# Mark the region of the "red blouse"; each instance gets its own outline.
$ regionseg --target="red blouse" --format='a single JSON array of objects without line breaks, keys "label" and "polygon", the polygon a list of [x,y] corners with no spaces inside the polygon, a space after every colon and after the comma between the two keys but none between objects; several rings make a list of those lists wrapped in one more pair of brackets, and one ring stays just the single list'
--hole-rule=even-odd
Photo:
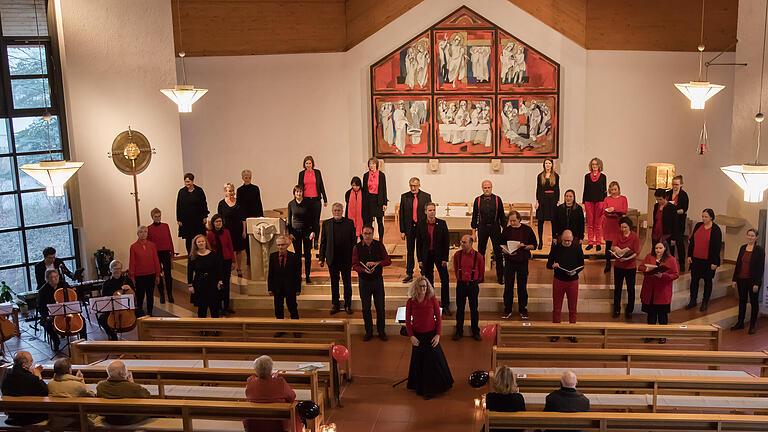
[{"label": "red blouse", "polygon": [[413,336],[416,333],[426,333],[434,330],[438,336],[441,334],[441,314],[439,302],[435,296],[429,298],[425,298],[421,303],[413,298],[408,299],[406,306],[406,330],[409,336]]},{"label": "red blouse", "polygon": [[750,279],[750,264],[753,251],[745,251],[742,256],[741,262],[739,267],[739,271],[736,278],[743,279]]},{"label": "red blouse", "polygon": [[129,259],[129,276],[135,281],[136,276],[154,275],[159,276],[161,270],[155,244],[150,241],[144,241],[138,240],[130,246]]},{"label": "red blouse", "polygon": [[[277,376],[273,376],[266,379],[259,378],[255,375],[250,375],[247,380],[245,394],[248,402],[261,403],[291,403],[296,399],[296,395],[283,377]],[[290,421],[286,420],[267,420],[245,419],[243,423],[246,432],[262,432],[291,430]],[[300,421],[297,414],[297,421],[294,427],[299,427]]]},{"label": "red blouse", "polygon": [[694,239],[693,258],[695,258],[707,260],[709,257],[709,246],[711,234],[711,229],[706,229],[703,225],[694,233]]},{"label": "red blouse", "polygon": [[472,282],[472,281],[480,283],[484,282],[484,267],[485,265],[483,255],[475,251],[469,253],[465,253],[460,248],[454,255],[453,260],[455,273],[457,281]]},{"label": "red blouse", "polygon": [[369,175],[367,184],[368,192],[374,195],[378,194],[379,180],[379,171],[377,170],[375,171],[369,171]]},{"label": "red blouse", "polygon": [[315,170],[305,170],[304,175],[304,189],[303,196],[309,198],[313,198],[318,197],[318,191],[317,193]]},{"label": "red blouse", "polygon": [[158,251],[170,251],[172,257],[174,254],[174,247],[172,238],[168,224],[164,223],[154,224],[155,223],[148,225],[148,234],[147,239],[155,244]]},{"label": "red blouse", "polygon": [[[207,239],[211,249],[220,253],[222,260],[228,260],[233,259],[234,255],[233,246],[230,233],[228,229],[222,227],[222,233],[218,237],[213,231],[209,230],[207,232]],[[221,244],[216,240],[220,239]]]},{"label": "red blouse", "polygon": [[[625,255],[628,256],[634,254],[638,254],[640,250],[640,243],[638,235],[634,231],[630,231],[629,235],[626,238],[621,232],[613,245],[621,249],[628,248],[631,250]],[[630,260],[623,261],[618,258],[614,260],[614,267],[624,269],[633,269],[637,267],[636,261],[637,257]]]}]

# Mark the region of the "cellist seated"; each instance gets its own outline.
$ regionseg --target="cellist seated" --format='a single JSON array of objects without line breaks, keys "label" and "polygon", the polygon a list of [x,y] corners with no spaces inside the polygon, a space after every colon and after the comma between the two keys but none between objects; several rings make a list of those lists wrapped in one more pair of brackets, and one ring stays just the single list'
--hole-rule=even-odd
[{"label": "cellist seated", "polygon": [[[122,291],[122,286],[127,285],[133,289],[134,285],[130,278],[123,273],[123,265],[120,261],[116,259],[110,262],[109,266],[111,274],[109,279],[103,282],[101,296],[112,296],[117,292]],[[110,340],[117,340],[117,334],[113,328],[108,323],[109,313],[99,313],[97,319],[100,326],[105,332]]]},{"label": "cellist seated", "polygon": [[[58,270],[54,269],[48,269],[45,273],[45,277],[46,283],[41,286],[38,291],[38,310],[42,325],[52,341],[54,352],[59,350],[60,339],[59,335],[54,326],[53,321],[54,317],[49,316],[48,305],[57,303],[54,295],[57,289],[64,288],[68,286],[65,282],[60,280]],[[80,338],[87,339],[87,331],[84,325],[79,333]]]}]

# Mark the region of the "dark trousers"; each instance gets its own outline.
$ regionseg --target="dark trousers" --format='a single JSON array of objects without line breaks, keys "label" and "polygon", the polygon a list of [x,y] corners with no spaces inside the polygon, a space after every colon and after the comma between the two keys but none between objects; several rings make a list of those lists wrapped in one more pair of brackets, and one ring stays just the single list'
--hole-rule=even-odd
[{"label": "dark trousers", "polygon": [[284,303],[288,309],[291,319],[299,319],[296,294],[295,292],[273,292],[274,303],[275,317],[278,319],[284,319]]},{"label": "dark trousers", "polygon": [[416,230],[416,223],[409,221],[406,224],[406,233],[405,231],[407,248],[406,257],[406,272],[408,276],[412,276],[414,271],[415,263],[414,256],[415,252]]},{"label": "dark trousers", "polygon": [[577,318],[578,284],[578,279],[571,281],[563,281],[554,277],[553,282],[553,316],[552,323],[561,323],[561,314],[563,297],[567,295],[569,314],[569,323],[577,323]]},{"label": "dark trousers", "polygon": [[[59,349],[60,341],[60,337],[54,326],[54,317],[48,317],[48,316],[41,319],[42,324],[52,343],[55,351]],[[79,337],[82,339],[87,339],[87,335],[86,324],[84,323],[83,329],[79,333]]]},{"label": "dark trousers", "polygon": [[421,269],[422,275],[426,277],[434,287],[435,286],[434,279],[434,267],[437,267],[437,271],[440,278],[441,286],[440,296],[441,306],[446,309],[450,304],[449,279],[449,275],[447,267],[443,267],[442,263],[443,262],[436,258],[434,251],[427,251],[423,261],[423,266]]},{"label": "dark trousers", "polygon": [[681,234],[674,236],[669,239],[675,241],[675,245],[670,245],[670,254],[671,254],[677,257],[679,268],[681,272],[685,269],[686,258],[686,254],[685,237]]},{"label": "dark trousers", "polygon": [[158,258],[162,269],[163,275],[160,279],[158,286],[158,292],[162,300],[165,297],[164,291],[167,292],[168,300],[173,301],[173,297],[172,290],[173,292],[172,266],[172,255],[170,249],[165,251],[158,251]]},{"label": "dark trousers", "polygon": [[606,265],[610,264],[613,255],[611,252],[612,245],[613,241],[606,240],[605,243],[606,247],[605,248],[605,253]]},{"label": "dark trousers", "polygon": [[309,238],[311,231],[307,229],[300,229],[293,233],[294,237],[293,243],[294,251],[300,258],[300,260],[303,254],[304,260],[305,277],[309,277],[311,268],[311,256],[312,242]]},{"label": "dark trousers", "polygon": [[319,237],[320,219],[322,209],[322,205],[320,197],[304,197],[310,205],[312,221],[315,228],[315,238],[314,240],[315,246],[318,242]]},{"label": "dark trousers", "polygon": [[187,253],[188,255],[190,252],[193,239],[194,238],[185,238],[185,245]]},{"label": "dark trousers", "polygon": [[507,315],[513,312],[515,277],[517,280],[518,306],[518,311],[522,314],[527,312],[528,295],[527,290],[528,268],[528,262],[513,262],[509,260],[505,262],[504,271],[504,291],[503,295],[504,305],[504,314]]},{"label": "dark trousers", "polygon": [[464,312],[467,301],[469,304],[472,335],[479,333],[479,321],[478,304],[479,286],[477,282],[457,281],[456,292],[456,333],[463,336],[464,322]]},{"label": "dark trousers", "polygon": [[704,290],[702,298],[702,302],[709,302],[712,290],[713,279],[715,275],[715,271],[711,269],[710,265],[707,260],[696,258],[692,258],[691,269],[690,273],[691,277],[690,290],[690,304],[696,304],[698,299],[699,283],[700,279],[704,281]]},{"label": "dark trousers", "polygon": [[221,310],[225,311],[229,309],[230,297],[230,285],[231,279],[232,259],[227,260],[223,260],[222,267],[222,285],[219,291],[219,295],[221,304]]},{"label": "dark trousers", "polygon": [[198,298],[198,318],[204,318],[207,316],[207,312],[210,311],[210,316],[213,318],[218,318],[220,315],[220,299],[216,298]]},{"label": "dark trousers", "polygon": [[110,315],[109,313],[102,313],[97,315],[97,320],[100,326],[107,335],[109,340],[117,340],[117,334],[115,330],[111,328],[108,324],[108,319]]},{"label": "dark trousers", "polygon": [[745,319],[747,301],[749,301],[751,307],[750,314],[750,326],[754,326],[756,323],[759,310],[758,299],[759,288],[757,293],[752,291],[753,285],[751,280],[738,278],[736,281],[739,301],[738,317],[737,324],[743,324]]},{"label": "dark trousers", "polygon": [[334,264],[328,266],[331,283],[332,304],[339,307],[340,303],[339,283],[340,279],[343,283],[343,292],[345,307],[351,307],[352,301],[351,274],[351,268],[349,264],[350,260],[343,257],[338,260],[347,264],[341,264],[334,262]]},{"label": "dark trousers", "polygon": [[614,295],[613,310],[615,313],[619,313],[621,308],[622,286],[624,281],[626,281],[627,291],[627,303],[625,309],[625,314],[629,314],[633,313],[635,301],[635,294],[636,268],[627,269],[619,268],[614,266]]},{"label": "dark trousers", "polygon": [[[152,314],[154,298],[154,290],[156,275],[152,273],[151,275],[135,276],[135,291],[136,309],[143,309],[150,317]],[[146,295],[146,309],[143,308],[143,304]]]},{"label": "dark trousers", "polygon": [[377,223],[378,232],[379,236],[379,241],[383,241],[384,231],[383,214],[380,216],[374,216],[364,215],[364,225],[372,225],[374,218]]},{"label": "dark trousers", "polygon": [[500,228],[496,225],[479,225],[477,229],[478,243],[478,252],[485,256],[487,245],[489,237],[491,241],[496,268],[497,280],[502,282],[504,273],[503,268],[504,268],[503,259],[501,248],[502,241]]},{"label": "dark trousers", "polygon": [[365,329],[366,334],[372,334],[373,330],[371,307],[371,298],[376,310],[376,326],[379,334],[385,334],[385,296],[383,279],[380,275],[378,278],[373,280],[361,278],[359,280],[359,293],[362,304],[362,311]]},{"label": "dark trousers", "polygon": [[668,312],[665,310],[659,310],[653,309],[648,311],[647,316],[647,323],[651,325],[657,324],[664,325],[668,325]]}]

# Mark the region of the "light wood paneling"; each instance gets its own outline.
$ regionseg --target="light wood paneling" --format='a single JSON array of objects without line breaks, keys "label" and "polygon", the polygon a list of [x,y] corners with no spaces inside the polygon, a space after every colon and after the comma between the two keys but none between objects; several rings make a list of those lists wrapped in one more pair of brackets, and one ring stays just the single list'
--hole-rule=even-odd
[{"label": "light wood paneling", "polygon": [[347,39],[346,50],[354,46],[379,30],[418,4],[423,0],[348,0],[346,4],[346,13]]},{"label": "light wood paneling", "polygon": [[587,0],[509,0],[509,1],[578,44],[584,48],[586,45]]}]

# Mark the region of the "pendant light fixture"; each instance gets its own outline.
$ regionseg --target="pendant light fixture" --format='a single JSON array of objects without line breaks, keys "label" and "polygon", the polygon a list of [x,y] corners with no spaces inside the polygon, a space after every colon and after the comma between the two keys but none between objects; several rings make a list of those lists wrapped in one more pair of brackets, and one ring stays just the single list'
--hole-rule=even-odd
[{"label": "pendant light fixture", "polygon": [[[84,162],[78,162],[59,160],[53,160],[51,151],[50,134],[50,124],[52,117],[47,107],[42,119],[46,122],[46,139],[50,160],[29,164],[22,165],[20,169],[45,186],[47,196],[64,196],[64,184],[83,166]],[[35,1],[35,17],[37,32],[37,36],[41,74],[45,74],[45,65],[43,62],[43,52],[45,48],[40,37],[40,32],[37,8],[37,1]],[[42,86],[43,104],[48,103],[47,82],[41,78]]]},{"label": "pendant light fixture", "polygon": [[759,158],[761,131],[761,127],[765,117],[762,111],[763,77],[764,77],[766,42],[766,32],[768,29],[768,2],[766,2],[764,25],[761,71],[759,101],[759,107],[754,119],[757,127],[757,146],[755,160],[753,164],[732,165],[720,168],[726,175],[744,190],[744,201],[754,203],[763,201],[764,192],[768,187],[768,165],[764,165],[759,162]]},{"label": "pendant light fixture", "polygon": [[674,84],[677,89],[685,95],[690,101],[690,108],[701,110],[705,108],[705,102],[726,87],[722,85],[712,84],[703,76],[704,66],[703,54],[705,47],[703,43],[704,27],[704,4],[705,0],[702,0],[701,21],[700,43],[697,48],[699,52],[699,74],[697,80],[686,83],[678,83]]},{"label": "pendant light fixture", "polygon": [[180,50],[179,55],[181,59],[182,75],[182,80],[183,84],[177,84],[174,88],[166,89],[160,91],[178,105],[178,112],[183,113],[187,113],[192,111],[192,105],[204,95],[208,91],[207,89],[197,88],[193,85],[188,85],[186,80],[185,65],[184,59],[186,54],[183,49],[182,32],[180,17],[180,5],[181,0],[176,0],[177,10],[177,23],[179,30],[179,46]]}]

